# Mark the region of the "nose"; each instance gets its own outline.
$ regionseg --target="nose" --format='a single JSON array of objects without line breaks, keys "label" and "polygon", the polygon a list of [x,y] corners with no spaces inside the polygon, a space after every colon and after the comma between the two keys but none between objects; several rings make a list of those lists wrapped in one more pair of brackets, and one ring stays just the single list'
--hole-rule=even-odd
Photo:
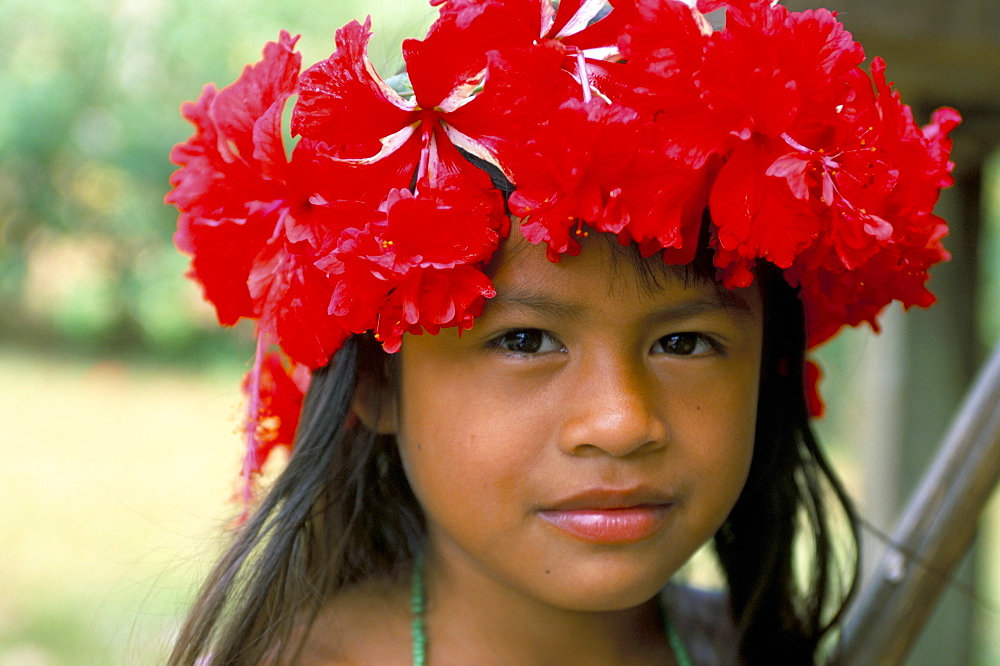
[{"label": "nose", "polygon": [[568,387],[564,404],[559,408],[564,415],[560,432],[561,447],[566,452],[577,456],[603,454],[619,457],[637,455],[660,449],[668,443],[669,430],[665,415],[665,402],[664,389],[642,359],[619,353],[601,353],[580,361],[576,371],[566,378]]}]

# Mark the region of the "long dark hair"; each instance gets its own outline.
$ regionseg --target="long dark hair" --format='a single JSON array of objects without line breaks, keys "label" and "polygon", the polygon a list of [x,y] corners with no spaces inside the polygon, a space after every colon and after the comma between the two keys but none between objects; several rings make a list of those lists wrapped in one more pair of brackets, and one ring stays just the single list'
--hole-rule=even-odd
[{"label": "long dark hair", "polygon": [[359,378],[382,384],[372,390],[391,390],[388,357],[369,334],[351,337],[329,365],[314,372],[303,407],[293,455],[265,497],[236,533],[233,542],[208,577],[176,641],[168,664],[193,664],[210,655],[212,666],[293,661],[306,633],[322,604],[348,585],[370,577],[403,577],[421,545],[424,532],[422,513],[404,475],[393,437],[374,434],[352,415],[351,406]]},{"label": "long dark hair", "polygon": [[[425,535],[422,513],[403,472],[393,438],[373,433],[355,418],[350,410],[358,382],[368,382],[370,390],[394,391],[392,362],[369,334],[351,338],[328,366],[315,372],[305,402],[294,452],[286,467],[209,576],[175,644],[169,664],[192,664],[210,654],[213,666],[294,661],[322,604],[352,583],[373,578],[404,580]],[[758,275],[765,302],[764,349],[755,448],[747,485],[714,542],[728,585],[731,610],[740,637],[739,654],[744,663],[812,663],[822,637],[838,622],[857,579],[857,522],[852,505],[818,447],[810,426],[804,388],[805,329],[801,301],[777,271],[762,265]],[[830,509],[837,508],[850,527],[848,572],[840,570]],[[797,581],[795,547],[801,537],[813,551],[804,583]],[[712,275],[707,251],[691,265],[696,276]]]},{"label": "long dark hair", "polygon": [[[813,663],[822,638],[841,620],[859,579],[859,521],[853,504],[820,448],[811,427],[804,385],[806,340],[803,307],[798,295],[770,263],[757,267],[764,299],[764,344],[754,453],[746,485],[724,525],[715,536],[714,545],[728,584],[730,603],[740,636],[740,655],[746,663]],[[796,544],[805,545],[809,554],[806,571],[797,572]],[[840,535],[834,522],[839,516],[848,534]]]}]

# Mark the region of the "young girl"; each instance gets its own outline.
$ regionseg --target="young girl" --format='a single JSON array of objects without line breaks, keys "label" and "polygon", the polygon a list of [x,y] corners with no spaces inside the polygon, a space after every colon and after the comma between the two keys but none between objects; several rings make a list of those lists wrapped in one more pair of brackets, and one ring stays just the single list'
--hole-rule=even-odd
[{"label": "young girl", "polygon": [[[871,321],[890,300],[928,306],[927,269],[943,257],[944,222],[930,213],[940,188],[949,184],[948,134],[959,118],[945,108],[922,130],[886,84],[880,59],[861,71],[864,54],[829,11],[790,12],[767,1],[620,1],[610,10],[583,0],[440,0],[440,17],[423,41],[405,41],[406,73],[388,84],[365,56],[370,24],[351,23],[338,31],[334,55],[301,73],[294,39],[285,33],[228,89],[209,87],[183,111],[197,132],[171,156],[179,166],[168,200],[181,210],[177,240],[224,325],[245,317],[256,321],[259,351],[244,386],[249,401],[244,493],[250,507],[179,636],[170,663],[566,664],[812,663],[824,637],[839,622],[856,577],[856,521],[849,501],[816,444],[808,420],[821,409],[806,351],[848,325]],[[711,540],[727,585],[722,595],[669,584],[679,567]],[[290,446],[288,463],[266,494],[254,499],[253,482],[270,451]],[[299,139],[288,158],[282,142],[282,112],[294,94],[291,130]],[[848,522],[850,543],[838,547],[835,522]],[[724,10],[726,27],[715,31],[704,14]]]}]

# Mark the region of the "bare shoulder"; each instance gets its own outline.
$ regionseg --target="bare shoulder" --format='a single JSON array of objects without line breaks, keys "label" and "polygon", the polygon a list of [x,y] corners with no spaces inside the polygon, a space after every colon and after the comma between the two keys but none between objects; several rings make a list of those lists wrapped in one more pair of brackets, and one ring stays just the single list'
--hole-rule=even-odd
[{"label": "bare shoulder", "polygon": [[411,656],[408,591],[401,586],[380,582],[365,582],[341,592],[320,611],[307,636],[297,663],[306,666],[345,664],[409,664]]},{"label": "bare shoulder", "polygon": [[738,632],[733,622],[727,595],[722,591],[706,590],[672,584],[663,590],[662,599],[669,618],[677,629],[694,663],[709,665],[725,665],[737,663]]}]

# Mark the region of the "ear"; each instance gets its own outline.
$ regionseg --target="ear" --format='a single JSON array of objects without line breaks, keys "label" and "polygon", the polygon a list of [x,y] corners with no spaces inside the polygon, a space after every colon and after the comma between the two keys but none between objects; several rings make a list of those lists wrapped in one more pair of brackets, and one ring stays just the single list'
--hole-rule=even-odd
[{"label": "ear", "polygon": [[370,377],[362,375],[358,379],[357,385],[351,407],[353,411],[364,426],[378,434],[395,434],[397,430],[397,401],[393,391],[386,382],[375,381]]}]

